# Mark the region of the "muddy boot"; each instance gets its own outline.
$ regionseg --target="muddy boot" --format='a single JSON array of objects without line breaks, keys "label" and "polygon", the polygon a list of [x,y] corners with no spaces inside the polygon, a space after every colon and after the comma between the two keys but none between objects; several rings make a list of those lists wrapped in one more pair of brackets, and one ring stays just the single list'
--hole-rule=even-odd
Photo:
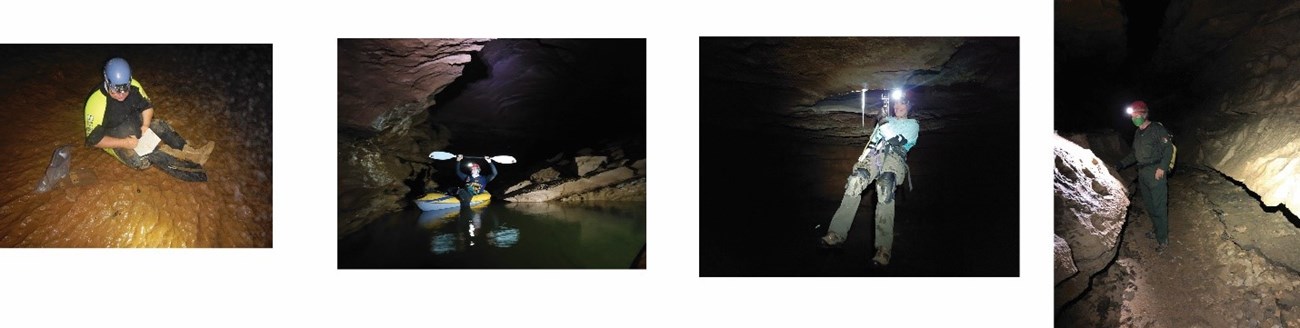
[{"label": "muddy boot", "polygon": [[215,143],[210,141],[202,147],[196,148],[191,145],[186,145],[183,149],[179,150],[165,144],[160,145],[158,150],[170,155],[175,158],[195,163],[202,165],[206,163],[210,154],[215,147]]},{"label": "muddy boot", "polygon": [[211,153],[215,147],[215,143],[209,140],[204,146],[197,148],[192,147],[187,145],[183,151],[187,153],[191,154],[194,162],[204,165],[208,159]]},{"label": "muddy boot", "polygon": [[1163,254],[1167,247],[1167,243],[1158,243],[1156,249],[1157,253],[1159,254]]},{"label": "muddy boot", "polygon": [[887,266],[889,263],[891,255],[889,249],[883,249],[878,249],[878,250],[874,258],[872,259],[873,265],[880,267]]},{"label": "muddy boot", "polygon": [[841,247],[844,241],[843,238],[834,232],[829,232],[820,239],[819,246],[823,248],[837,248]]}]

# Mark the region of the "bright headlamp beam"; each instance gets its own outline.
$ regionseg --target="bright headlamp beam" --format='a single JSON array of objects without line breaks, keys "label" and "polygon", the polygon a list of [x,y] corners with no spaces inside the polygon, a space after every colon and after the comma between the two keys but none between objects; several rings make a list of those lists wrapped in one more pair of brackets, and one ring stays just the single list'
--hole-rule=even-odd
[{"label": "bright headlamp beam", "polygon": [[1126,108],[1126,114],[1131,115],[1133,114],[1133,108],[1130,106]]},{"label": "bright headlamp beam", "polygon": [[899,89],[894,89],[891,95],[891,96],[894,101],[896,101],[901,100],[903,96],[903,92]]}]

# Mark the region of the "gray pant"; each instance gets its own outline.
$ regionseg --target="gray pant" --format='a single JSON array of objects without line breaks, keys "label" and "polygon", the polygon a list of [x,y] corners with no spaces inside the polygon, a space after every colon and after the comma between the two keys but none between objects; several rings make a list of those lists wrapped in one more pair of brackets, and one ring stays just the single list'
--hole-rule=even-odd
[{"label": "gray pant", "polygon": [[[895,189],[902,182],[907,170],[901,159],[891,155],[876,159],[884,161],[881,169],[876,169],[874,165],[860,163],[854,167],[862,167],[868,170],[868,178],[864,178],[854,175],[850,176],[846,185],[845,193],[838,208],[833,217],[828,230],[847,240],[849,231],[855,218],[862,197],[861,193],[874,182],[877,190],[877,202],[875,210],[875,248],[880,249],[891,249],[893,240],[894,212],[895,197],[891,197]],[[880,172],[894,173],[894,181],[889,181],[877,178]]]}]

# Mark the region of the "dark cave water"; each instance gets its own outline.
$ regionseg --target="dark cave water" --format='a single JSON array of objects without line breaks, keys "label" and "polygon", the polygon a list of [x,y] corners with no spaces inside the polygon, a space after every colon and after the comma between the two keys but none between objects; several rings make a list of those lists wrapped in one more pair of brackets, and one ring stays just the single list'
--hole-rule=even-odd
[{"label": "dark cave water", "polygon": [[646,202],[514,203],[495,201],[487,206],[473,209],[471,214],[463,214],[456,210],[422,212],[413,207],[386,215],[358,231],[339,240],[339,268],[513,268],[517,269],[546,268],[595,268],[628,269],[646,242]]},{"label": "dark cave water", "polygon": [[[0,120],[15,128],[0,130],[0,149],[6,154],[0,165],[6,177],[0,181],[0,247],[272,247],[271,78],[271,45],[102,46],[98,45],[54,46],[0,45],[0,57],[5,59],[0,71],[0,98],[9,106],[0,111]],[[126,166],[99,149],[84,146],[84,104],[91,90],[103,82],[103,64],[114,55],[127,58],[137,79],[151,98],[155,120],[166,120],[191,143],[215,142],[216,146],[205,166],[209,181],[200,183],[180,181],[154,168],[139,171]],[[51,160],[51,151],[63,145],[71,145],[70,176],[46,193],[32,193]]]}]

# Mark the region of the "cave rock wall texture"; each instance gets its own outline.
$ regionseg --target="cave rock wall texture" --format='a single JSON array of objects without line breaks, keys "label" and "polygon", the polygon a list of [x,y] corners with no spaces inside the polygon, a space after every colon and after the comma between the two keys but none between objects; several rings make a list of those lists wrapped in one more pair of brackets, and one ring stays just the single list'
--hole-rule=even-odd
[{"label": "cave rock wall texture", "polygon": [[461,75],[464,65],[470,61],[471,53],[481,50],[488,39],[438,39],[432,40],[394,39],[390,40],[339,40],[339,86],[338,97],[340,134],[338,143],[339,193],[339,233],[340,237],[363,226],[385,213],[401,209],[404,196],[412,190],[403,182],[418,170],[428,167],[425,156],[432,151],[448,146],[448,131],[436,125],[432,132],[424,128],[429,116],[426,109],[434,103],[434,96]]},{"label": "cave rock wall texture", "polygon": [[[701,66],[701,77],[703,82],[726,81],[728,85],[743,85],[753,90],[709,89],[746,95],[744,99],[701,105],[724,111],[743,111],[746,115],[728,117],[729,124],[745,126],[784,126],[802,134],[832,139],[863,138],[869,131],[861,128],[859,92],[865,85],[874,91],[867,96],[867,111],[880,107],[879,91],[896,88],[943,88],[977,85],[983,89],[1003,93],[1018,92],[1018,38],[957,38],[923,37],[918,38],[706,38],[701,41],[701,61],[712,64]],[[930,130],[944,126],[946,117],[961,109],[938,107],[912,113],[913,117],[927,122],[922,128]],[[941,92],[932,92],[927,96],[935,103],[943,103]],[[868,113],[865,125],[874,124],[875,117]]]},{"label": "cave rock wall texture", "polygon": [[1105,162],[1096,157],[1093,152],[1059,136],[1053,136],[1053,142],[1055,159],[1054,180],[1055,278],[1055,305],[1058,310],[1062,305],[1085,291],[1091,276],[1105,268],[1115,256],[1119,236],[1126,220],[1129,201],[1126,188],[1112,174]]},{"label": "cave rock wall texture", "polygon": [[1276,206],[1280,204],[1300,205],[1300,104],[1300,32],[1300,2],[1250,1],[1227,2],[1219,4],[1188,1],[1175,1],[1170,4],[1164,31],[1169,39],[1157,54],[1156,62],[1167,60],[1174,66],[1178,60],[1207,68],[1192,82],[1194,92],[1208,92],[1209,96],[1195,110],[1205,114],[1189,122],[1195,136],[1194,151],[1180,155],[1213,168],[1245,184],[1259,195],[1265,206]]},{"label": "cave rock wall texture", "polygon": [[[1163,20],[1151,44],[1134,44],[1127,29],[1134,21],[1156,17],[1126,15],[1126,8],[1116,0],[1056,1],[1056,60],[1071,67],[1089,67],[1102,73],[1095,75],[1135,83],[1130,88],[1119,88],[1132,94],[1121,98],[1142,98],[1152,105],[1152,119],[1172,123],[1179,152],[1179,163],[1201,164],[1219,171],[1241,182],[1258,194],[1265,205],[1300,204],[1300,129],[1296,125],[1300,117],[1300,32],[1300,2],[1248,0],[1242,1],[1204,1],[1174,0],[1164,9]],[[1131,57],[1133,47],[1155,47],[1149,58]],[[1089,75],[1065,78],[1090,79]]]},{"label": "cave rock wall texture", "polygon": [[376,133],[390,128],[434,105],[434,96],[445,88],[461,75],[464,65],[470,62],[472,54],[481,50],[489,39],[381,39],[377,40],[341,40],[338,48],[339,64],[339,87],[338,100],[340,125]]}]

